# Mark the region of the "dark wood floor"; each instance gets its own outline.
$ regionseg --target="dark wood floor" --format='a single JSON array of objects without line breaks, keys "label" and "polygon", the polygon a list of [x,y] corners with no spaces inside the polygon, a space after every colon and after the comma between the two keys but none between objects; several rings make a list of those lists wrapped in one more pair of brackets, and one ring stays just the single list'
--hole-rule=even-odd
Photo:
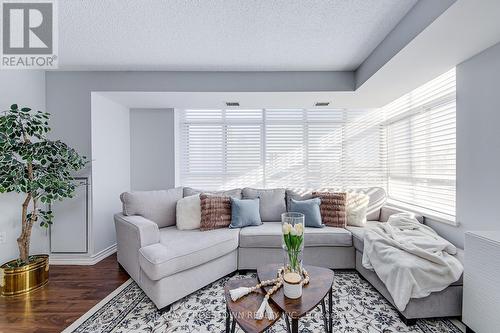
[{"label": "dark wood floor", "polygon": [[92,266],[50,266],[49,284],[27,296],[21,296],[10,298],[0,297],[0,333],[22,333],[26,332],[33,333],[58,333],[71,324],[128,279],[129,275],[118,267],[115,254]]}]

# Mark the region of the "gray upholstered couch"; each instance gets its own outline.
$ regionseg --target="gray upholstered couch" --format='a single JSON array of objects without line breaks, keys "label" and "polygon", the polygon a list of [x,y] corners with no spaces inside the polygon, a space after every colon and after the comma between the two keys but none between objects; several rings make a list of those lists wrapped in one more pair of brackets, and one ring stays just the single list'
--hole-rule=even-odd
[{"label": "gray upholstered couch", "polygon": [[[238,197],[250,197],[258,195],[261,199],[261,216],[264,221],[263,225],[236,229],[219,229],[210,231],[188,230],[178,230],[175,225],[175,210],[177,199],[201,192],[190,188],[177,188],[164,191],[135,192],[122,194],[123,212],[115,215],[118,261],[122,266],[146,293],[158,308],[164,308],[187,295],[224,276],[239,270],[256,269],[259,265],[282,261],[280,214],[286,209],[286,203],[290,198],[301,199],[309,198],[310,194],[302,194],[289,190],[277,189],[263,193],[256,193],[253,189],[233,190],[225,193]],[[304,259],[306,264],[338,269],[355,269],[392,303],[392,299],[384,285],[373,272],[364,269],[361,263],[363,248],[363,234],[367,228],[387,220],[389,216],[398,211],[383,205],[385,198],[385,191],[379,188],[361,189],[371,197],[367,217],[368,222],[366,227],[358,227],[336,228],[332,227],[316,228],[306,228]],[[454,316],[461,316],[462,284],[461,280],[441,292],[434,293],[425,298],[412,300],[402,314],[403,319]],[[422,223],[423,217],[417,217]],[[462,258],[462,250],[458,258]]]}]

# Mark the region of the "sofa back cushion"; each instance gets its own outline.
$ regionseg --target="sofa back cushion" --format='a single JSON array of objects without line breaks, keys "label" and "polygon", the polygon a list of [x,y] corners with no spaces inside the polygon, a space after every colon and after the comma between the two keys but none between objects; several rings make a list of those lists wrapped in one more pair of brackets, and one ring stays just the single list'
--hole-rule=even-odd
[{"label": "sofa back cushion", "polygon": [[231,223],[231,199],[229,196],[211,195],[203,193],[200,195],[201,207],[201,217],[200,230],[205,231],[212,230],[220,228],[227,228]]},{"label": "sofa back cushion", "polygon": [[346,192],[313,192],[312,195],[313,197],[321,199],[321,203],[320,207],[322,222],[327,226],[344,228],[346,225]]},{"label": "sofa back cushion", "polygon": [[383,188],[377,187],[372,187],[368,188],[364,188],[356,189],[353,191],[364,193],[369,196],[369,201],[367,209],[367,221],[380,221],[380,215],[381,209],[385,204],[387,199],[386,192]]},{"label": "sofa back cushion", "polygon": [[271,222],[276,222],[281,221],[281,214],[286,212],[285,189],[280,188],[272,189],[266,189],[244,188],[242,191],[242,195],[244,199],[253,199],[258,198],[260,199],[259,208],[260,214],[262,221]]},{"label": "sofa back cushion", "polygon": [[242,192],[241,188],[239,188],[228,190],[213,191],[209,190],[204,190],[196,189],[189,187],[184,187],[183,196],[186,197],[203,193],[209,195],[215,195],[232,197],[237,199],[241,199],[242,197]]},{"label": "sofa back cushion", "polygon": [[312,191],[306,190],[286,189],[286,204],[287,208],[289,208],[291,204],[291,200],[293,199],[297,201],[306,200],[313,198],[312,195]]},{"label": "sofa back cushion", "polygon": [[135,215],[139,215],[156,223],[157,223],[160,228],[175,225],[176,223],[176,205],[178,200],[182,198],[183,192],[183,187],[173,188],[173,189],[154,191],[143,191],[125,192],[121,194],[120,198],[123,205],[123,214],[128,216]]}]

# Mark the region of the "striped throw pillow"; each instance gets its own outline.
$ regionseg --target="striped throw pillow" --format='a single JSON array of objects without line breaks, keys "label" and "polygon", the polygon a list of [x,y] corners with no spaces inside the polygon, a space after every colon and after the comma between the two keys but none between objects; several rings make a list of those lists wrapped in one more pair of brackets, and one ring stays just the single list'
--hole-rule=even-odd
[{"label": "striped throw pillow", "polygon": [[321,203],[320,207],[322,222],[327,226],[344,228],[346,225],[346,193],[340,192],[313,192],[311,196],[316,197],[321,199]]},{"label": "striped throw pillow", "polygon": [[230,226],[231,220],[231,201],[229,196],[222,196],[210,195],[203,193],[200,195],[201,209],[201,217],[200,230],[205,231],[212,230],[220,228],[226,228]]}]

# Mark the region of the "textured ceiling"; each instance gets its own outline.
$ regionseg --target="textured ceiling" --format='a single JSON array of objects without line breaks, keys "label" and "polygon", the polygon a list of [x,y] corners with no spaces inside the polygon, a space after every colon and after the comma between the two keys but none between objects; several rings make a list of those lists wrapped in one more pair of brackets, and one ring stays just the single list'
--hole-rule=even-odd
[{"label": "textured ceiling", "polygon": [[59,64],[61,69],[110,70],[188,70],[231,71],[282,70],[286,71],[317,70],[349,71],[356,69],[414,5],[418,0],[225,0],[61,0],[59,4]]}]

